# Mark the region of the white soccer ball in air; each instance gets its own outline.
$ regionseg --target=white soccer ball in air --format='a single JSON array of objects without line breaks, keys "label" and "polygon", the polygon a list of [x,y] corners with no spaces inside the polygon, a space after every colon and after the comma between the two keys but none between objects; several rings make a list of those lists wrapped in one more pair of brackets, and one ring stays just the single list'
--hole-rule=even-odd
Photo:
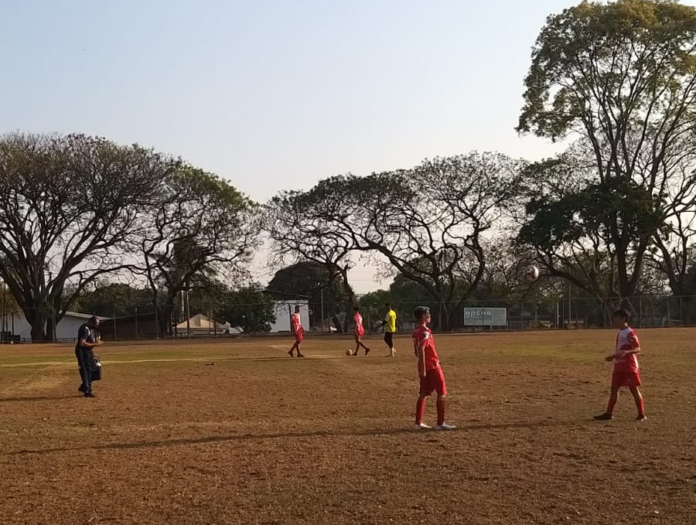
[{"label": "white soccer ball in air", "polygon": [[347,349],[346,351],[346,355],[349,356],[353,355],[352,354],[352,350],[351,349]]},{"label": "white soccer ball in air", "polygon": [[536,281],[539,277],[540,273],[539,269],[535,266],[533,265],[529,265],[525,270],[523,275],[524,275],[525,280],[531,282]]}]

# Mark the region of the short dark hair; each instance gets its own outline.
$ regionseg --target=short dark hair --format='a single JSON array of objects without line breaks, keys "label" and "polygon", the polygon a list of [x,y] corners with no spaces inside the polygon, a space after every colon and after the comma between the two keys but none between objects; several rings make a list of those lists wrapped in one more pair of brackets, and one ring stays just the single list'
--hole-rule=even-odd
[{"label": "short dark hair", "polygon": [[617,310],[613,313],[613,318],[619,318],[624,319],[627,323],[630,319],[630,314],[627,310],[621,309]]},{"label": "short dark hair", "polygon": [[388,302],[386,302],[385,305],[385,307],[390,308],[391,308],[391,304]]},{"label": "short dark hair", "polygon": [[295,310],[301,310],[301,306],[299,305],[295,305]]},{"label": "short dark hair", "polygon": [[417,306],[414,312],[414,317],[418,320],[419,320],[426,315],[430,313],[430,308],[425,306]]},{"label": "short dark hair", "polygon": [[354,311],[358,312],[360,308],[359,306],[355,306],[354,309]]},{"label": "short dark hair", "polygon": [[97,316],[93,316],[89,318],[88,323],[91,324],[96,324],[99,322],[99,318]]}]

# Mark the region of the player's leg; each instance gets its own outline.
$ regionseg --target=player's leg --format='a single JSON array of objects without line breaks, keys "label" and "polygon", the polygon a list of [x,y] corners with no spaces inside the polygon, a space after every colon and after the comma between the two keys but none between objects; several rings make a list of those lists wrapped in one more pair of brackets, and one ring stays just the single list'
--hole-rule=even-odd
[{"label": "player's leg", "polygon": [[301,352],[301,342],[297,341],[299,342],[296,342],[297,353],[297,357],[301,358],[305,357]]},{"label": "player's leg", "polygon": [[296,341],[291,348],[288,352],[288,355],[289,353],[290,357],[294,357],[294,352],[297,348],[299,353],[298,343]]},{"label": "player's leg", "polygon": [[423,392],[422,388],[417,400],[416,407],[415,423],[415,427],[418,429],[424,428],[423,429],[431,428],[429,426],[423,423],[424,414],[425,414],[426,401],[429,394]]},{"label": "player's leg", "polygon": [[89,359],[88,352],[81,348],[78,352],[78,357],[80,368],[80,373],[82,380],[82,384],[84,387],[83,391],[85,397],[93,397],[91,389],[91,363]]},{"label": "player's leg", "polygon": [[437,430],[452,430],[456,428],[454,425],[447,424],[445,421],[445,414],[447,391],[444,374],[441,368],[436,368],[438,369],[427,372],[431,375],[431,381],[437,393]]},{"label": "player's leg", "polygon": [[364,350],[366,356],[370,351],[370,349],[364,344],[362,340],[362,336],[356,335],[356,355],[358,352],[361,346]]},{"label": "player's leg", "polygon": [[83,379],[82,373],[81,358],[79,354],[80,350],[77,346],[75,350],[75,355],[77,363],[78,363],[78,370],[80,377],[81,383],[78,389],[78,392],[83,393],[85,392],[85,385]]},{"label": "player's leg", "polygon": [[634,398],[635,403],[638,410],[638,415],[637,420],[646,420],[644,405],[644,400],[641,392],[639,386],[631,386],[630,390]]},{"label": "player's leg", "polygon": [[608,403],[606,412],[599,416],[595,416],[595,420],[611,420],[613,416],[613,411],[616,404],[619,396],[620,384],[612,384],[610,396]]},{"label": "player's leg", "polygon": [[396,352],[394,348],[393,339],[393,333],[391,332],[387,332],[386,331],[384,340],[387,345],[389,349],[389,355],[390,357],[394,357]]}]

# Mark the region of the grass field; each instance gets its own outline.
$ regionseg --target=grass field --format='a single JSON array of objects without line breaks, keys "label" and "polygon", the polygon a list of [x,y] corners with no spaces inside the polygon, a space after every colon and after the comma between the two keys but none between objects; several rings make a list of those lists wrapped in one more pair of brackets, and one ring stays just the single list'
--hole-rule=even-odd
[{"label": "grass field", "polygon": [[[349,342],[335,337],[306,340],[304,360],[287,358],[288,339],[262,339],[105,345],[100,351],[105,379],[95,385],[96,400],[77,397],[78,376],[71,346],[4,346],[0,350],[0,524],[408,524],[416,523],[529,524],[696,524],[696,330],[639,331],[645,353],[642,360],[647,422],[635,422],[635,405],[627,392],[621,397],[614,422],[597,424],[591,417],[604,410],[611,368],[602,358],[613,350],[613,331],[437,336],[437,344],[450,391],[448,419],[460,428],[450,433],[411,430],[417,386],[416,369],[408,338],[397,338],[398,358],[389,360],[380,340],[369,340],[374,352],[368,357],[345,357]],[[426,421],[434,423],[434,400],[428,405]]]}]

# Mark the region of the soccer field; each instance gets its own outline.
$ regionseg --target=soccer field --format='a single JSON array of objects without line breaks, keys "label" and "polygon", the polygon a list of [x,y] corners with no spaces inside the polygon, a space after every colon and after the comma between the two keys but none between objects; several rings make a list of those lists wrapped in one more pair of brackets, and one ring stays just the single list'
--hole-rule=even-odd
[{"label": "soccer field", "polygon": [[[409,524],[413,523],[532,524],[692,524],[696,522],[696,330],[639,330],[644,351],[642,369],[648,422],[635,422],[635,406],[629,392],[622,392],[613,423],[592,421],[606,406],[611,368],[602,358],[613,352],[615,331],[435,336],[449,389],[448,420],[460,427],[454,432],[414,431],[412,427],[418,376],[409,338],[396,339],[397,357],[390,360],[380,339],[367,339],[374,350],[368,358],[344,356],[352,342],[338,338],[310,337],[303,346],[305,360],[288,358],[289,339],[108,344],[100,349],[105,379],[95,385],[96,400],[77,397],[78,376],[71,346],[4,346],[0,351],[0,523],[7,524]],[[434,398],[427,406],[426,421],[435,424]]]}]

